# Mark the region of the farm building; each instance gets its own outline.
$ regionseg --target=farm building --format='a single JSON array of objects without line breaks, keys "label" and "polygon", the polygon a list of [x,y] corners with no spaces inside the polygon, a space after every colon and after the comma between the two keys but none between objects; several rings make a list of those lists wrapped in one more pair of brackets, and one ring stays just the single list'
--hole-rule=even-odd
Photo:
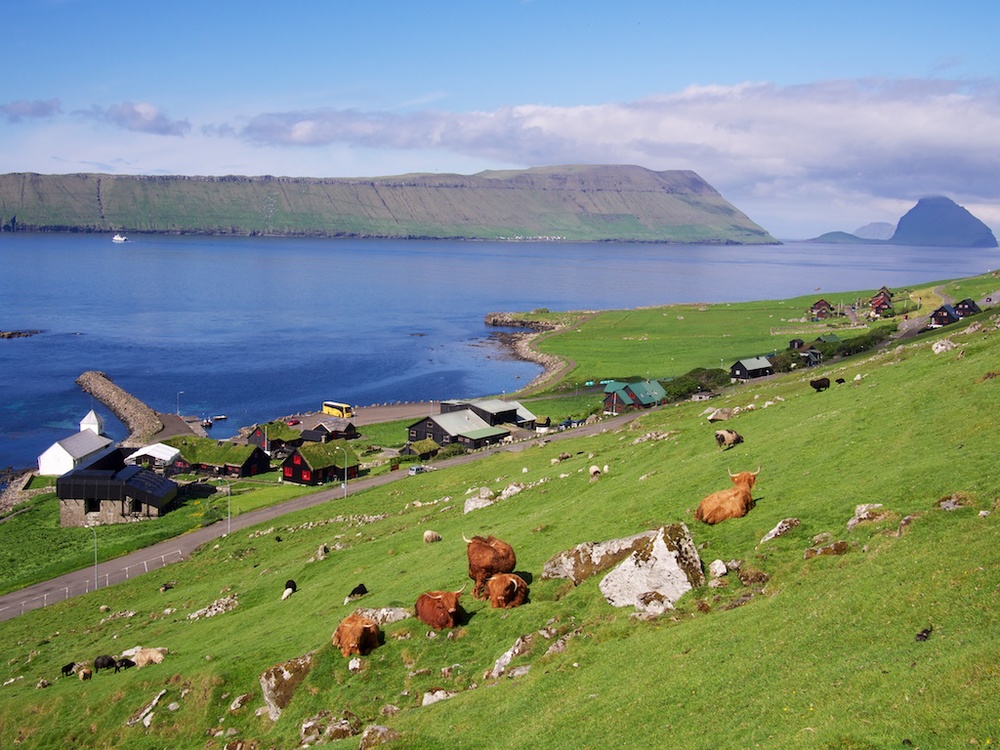
[{"label": "farm building", "polygon": [[461,401],[453,400],[440,402],[440,413],[451,413],[470,409],[490,426],[507,425],[512,425],[523,429],[534,430],[536,425],[536,416],[517,401],[507,401],[499,399],[484,399],[473,401]]},{"label": "farm building", "polygon": [[410,425],[408,429],[408,439],[412,442],[430,439],[442,447],[452,443],[458,443],[469,449],[475,449],[499,442],[510,435],[510,430],[497,426],[492,426],[471,409],[456,411],[428,416]]},{"label": "farm building", "polygon": [[605,385],[603,403],[603,409],[606,414],[618,414],[628,411],[647,408],[664,403],[666,399],[666,394],[662,386],[656,381],[641,381],[633,383],[627,383],[616,381],[610,381]]},{"label": "farm building", "polygon": [[172,507],[178,497],[178,487],[176,483],[139,466],[126,466],[118,469],[100,469],[86,468],[76,469],[65,474],[56,480],[56,493],[59,500],[61,527],[76,527],[134,522],[163,515]]},{"label": "farm building", "polygon": [[312,418],[303,421],[301,435],[302,441],[313,442],[329,442],[335,440],[349,440],[358,438],[359,434],[353,421],[347,418],[319,414]]},{"label": "farm building", "polygon": [[181,455],[179,449],[162,443],[155,443],[141,448],[126,456],[125,463],[132,465],[139,465],[145,468],[162,472],[173,465]]},{"label": "farm building", "polygon": [[304,444],[294,449],[283,461],[281,467],[281,474],[283,481],[309,485],[317,485],[332,481],[344,481],[357,477],[360,464],[359,456],[342,440],[332,442]]},{"label": "farm building", "polygon": [[730,379],[744,381],[774,374],[773,366],[769,360],[765,357],[753,357],[739,360],[730,367]]},{"label": "farm building", "polygon": [[181,471],[211,476],[246,477],[265,473],[270,470],[270,457],[257,445],[243,445],[228,441],[188,436],[169,438],[166,443],[180,450],[180,456],[174,463],[173,467]]}]

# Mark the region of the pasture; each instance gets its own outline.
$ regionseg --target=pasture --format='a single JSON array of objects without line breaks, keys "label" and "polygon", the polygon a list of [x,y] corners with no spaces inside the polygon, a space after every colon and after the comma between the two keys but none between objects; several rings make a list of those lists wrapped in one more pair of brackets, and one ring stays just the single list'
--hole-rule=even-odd
[{"label": "pasture", "polygon": [[[161,593],[156,573],[0,624],[0,747],[220,748],[237,739],[263,747],[297,747],[303,722],[323,711],[354,714],[362,725],[382,723],[401,733],[400,748],[566,748],[653,747],[827,749],[985,746],[998,742],[1000,565],[994,552],[1000,499],[993,432],[1000,395],[1000,330],[986,313],[982,330],[961,334],[962,325],[860,357],[734,389],[710,405],[747,407],[724,426],[738,430],[745,442],[720,452],[701,403],[670,406],[644,414],[628,427],[536,446],[417,476],[284,517],[271,526],[233,534],[169,570],[177,586]],[[646,620],[606,604],[595,576],[580,584],[540,578],[546,560],[581,542],[616,538],[677,521],[688,525],[705,566],[713,560],[742,560],[743,581],[731,572],[722,586],[695,589],[662,617]],[[433,637],[413,618],[384,626],[385,640],[353,673],[329,639],[342,619],[358,606],[411,608],[418,594],[433,589],[456,590],[468,581],[463,536],[494,534],[514,545],[518,573],[531,585],[528,605],[499,611],[464,594],[465,624]],[[702,497],[730,485],[728,473],[761,467],[749,514],[711,527],[693,520]],[[103,671],[87,682],[59,677],[61,664],[139,645],[169,648],[164,663],[114,674]],[[313,665],[276,723],[264,713],[259,676],[266,668],[313,652]],[[519,677],[486,676],[518,638],[530,635],[530,643],[510,666],[531,668]],[[516,484],[521,490],[487,508],[463,513],[465,498],[485,486],[497,493]],[[239,601],[232,611],[195,621],[188,616],[228,595]],[[845,554],[805,558],[818,539],[843,541]],[[881,503],[876,519],[847,528],[858,504]],[[163,690],[148,727],[126,723]],[[789,534],[762,544],[763,536],[788,517],[800,522]],[[818,394],[807,383],[817,375],[847,380]],[[455,696],[423,707],[423,695],[438,687]],[[344,597],[360,582],[371,593],[345,605]],[[930,343],[946,337],[957,348],[935,355]],[[591,464],[609,467],[595,483],[587,475]],[[299,587],[285,602],[280,599],[287,578]],[[424,544],[427,528],[441,533],[441,542]],[[312,560],[320,544],[331,550],[325,560]],[[329,746],[358,747],[356,736]],[[565,635],[566,651],[547,653]]]}]

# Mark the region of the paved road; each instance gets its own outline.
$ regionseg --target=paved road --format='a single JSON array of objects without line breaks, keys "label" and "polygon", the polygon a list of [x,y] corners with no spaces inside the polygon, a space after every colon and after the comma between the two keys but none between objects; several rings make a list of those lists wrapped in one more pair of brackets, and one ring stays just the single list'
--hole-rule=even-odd
[{"label": "paved road", "polygon": [[[195,549],[226,534],[229,527],[234,532],[278,518],[285,514],[344,498],[345,490],[340,484],[283,503],[249,512],[150,546],[124,556],[98,564],[96,576],[101,588],[152,572],[187,558]],[[0,621],[7,620],[34,609],[87,593],[95,589],[95,571],[93,565],[0,597]],[[518,443],[496,446],[486,451],[462,455],[434,463],[441,468],[468,463],[502,451],[517,452],[533,447],[543,440],[556,441],[595,434],[608,429],[615,429],[646,412],[634,412],[570,430],[549,434]],[[346,489],[348,494],[401,480],[408,476],[403,470],[351,481]],[[425,403],[421,415],[428,414]]]}]

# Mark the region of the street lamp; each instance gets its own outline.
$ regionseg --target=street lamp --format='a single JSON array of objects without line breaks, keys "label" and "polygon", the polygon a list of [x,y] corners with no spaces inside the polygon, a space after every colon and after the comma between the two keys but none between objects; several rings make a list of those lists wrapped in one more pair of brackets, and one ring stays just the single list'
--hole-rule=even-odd
[{"label": "street lamp", "polygon": [[343,480],[344,498],[347,499],[347,492],[348,470],[347,464],[348,460],[348,455],[346,449],[346,447],[342,446],[334,446],[344,452],[344,476]]},{"label": "street lamp", "polygon": [[227,498],[227,535],[231,534],[231,483],[227,480],[224,479],[220,481],[225,482]]},{"label": "street lamp", "polygon": [[177,391],[177,399],[176,403],[177,411],[176,410],[177,416],[180,416],[179,401],[179,396],[183,394],[185,392],[181,391]]},{"label": "street lamp", "polygon": [[92,531],[94,538],[94,559],[95,581],[95,592],[99,585],[98,562],[98,542],[96,530],[93,526],[86,526]]}]

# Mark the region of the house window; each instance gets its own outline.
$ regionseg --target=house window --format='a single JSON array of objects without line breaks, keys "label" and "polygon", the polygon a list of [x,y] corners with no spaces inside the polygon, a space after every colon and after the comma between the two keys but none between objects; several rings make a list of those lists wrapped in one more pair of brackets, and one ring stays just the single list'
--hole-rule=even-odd
[{"label": "house window", "polygon": [[301,465],[301,456],[297,454],[296,453],[293,457],[293,464],[297,465]]},{"label": "house window", "polygon": [[311,472],[308,470],[303,470],[302,473],[302,480],[306,482],[312,481],[311,480]]},{"label": "house window", "polygon": [[293,470],[291,466],[287,466],[283,467],[283,476],[288,477],[292,477],[293,473]]},{"label": "house window", "polygon": [[85,513],[96,513],[100,511],[100,500],[92,498],[89,498],[84,501],[85,509],[84,507]]}]

